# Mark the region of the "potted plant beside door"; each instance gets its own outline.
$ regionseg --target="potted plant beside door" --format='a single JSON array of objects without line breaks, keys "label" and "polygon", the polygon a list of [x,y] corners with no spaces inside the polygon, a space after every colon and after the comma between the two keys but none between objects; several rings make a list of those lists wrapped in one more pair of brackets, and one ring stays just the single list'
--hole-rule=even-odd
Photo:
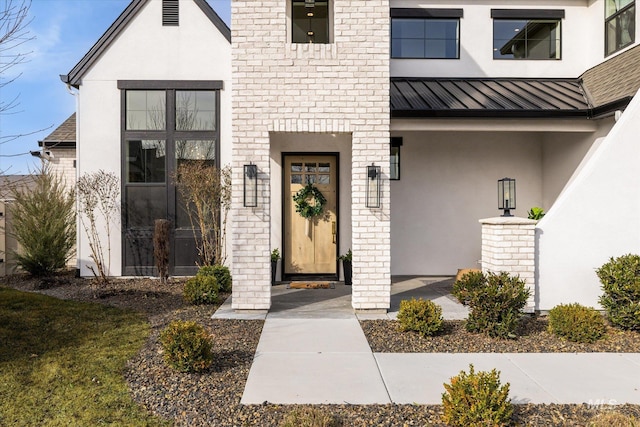
[{"label": "potted plant beside door", "polygon": [[277,266],[278,261],[280,258],[279,248],[274,248],[276,249],[273,249],[270,256],[271,262],[271,282],[272,286],[275,285],[276,280]]},{"label": "potted plant beside door", "polygon": [[345,285],[350,286],[352,285],[352,252],[350,248],[346,254],[338,256],[338,260],[342,261],[344,275]]}]

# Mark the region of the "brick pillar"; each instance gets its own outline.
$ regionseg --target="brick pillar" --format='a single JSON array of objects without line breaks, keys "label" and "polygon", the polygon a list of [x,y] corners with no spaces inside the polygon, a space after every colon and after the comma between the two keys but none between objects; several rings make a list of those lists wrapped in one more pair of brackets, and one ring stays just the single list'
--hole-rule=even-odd
[{"label": "brick pillar", "polygon": [[496,217],[479,220],[482,226],[482,271],[487,272],[506,272],[512,275],[518,275],[531,290],[531,294],[524,309],[525,312],[533,312],[535,308],[535,227],[538,221],[517,217]]}]

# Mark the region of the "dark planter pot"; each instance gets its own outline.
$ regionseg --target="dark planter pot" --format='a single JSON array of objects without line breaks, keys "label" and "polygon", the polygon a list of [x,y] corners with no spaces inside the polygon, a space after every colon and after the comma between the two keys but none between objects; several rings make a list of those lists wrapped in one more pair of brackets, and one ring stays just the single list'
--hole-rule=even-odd
[{"label": "dark planter pot", "polygon": [[343,261],[343,268],[345,283],[345,285],[350,286],[352,285],[352,262],[348,261]]},{"label": "dark planter pot", "polygon": [[271,282],[272,286],[276,284],[276,280],[277,266],[278,262],[276,261],[271,261]]}]

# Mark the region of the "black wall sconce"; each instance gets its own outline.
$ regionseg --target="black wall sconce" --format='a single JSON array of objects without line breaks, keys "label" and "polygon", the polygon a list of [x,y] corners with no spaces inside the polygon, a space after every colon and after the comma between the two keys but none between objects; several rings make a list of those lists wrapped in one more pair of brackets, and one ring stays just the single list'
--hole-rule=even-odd
[{"label": "black wall sconce", "polygon": [[380,208],[381,188],[380,184],[381,176],[381,170],[380,166],[376,166],[372,164],[371,166],[367,166],[366,194],[366,200],[365,205],[369,208]]},{"label": "black wall sconce", "polygon": [[505,212],[500,216],[507,217],[514,216],[510,213],[510,209],[516,209],[516,180],[511,178],[505,178],[498,180],[498,208]]},{"label": "black wall sconce", "polygon": [[244,189],[244,207],[257,207],[257,177],[258,173],[257,169],[257,165],[250,164],[248,165],[244,165],[244,179],[243,183]]}]

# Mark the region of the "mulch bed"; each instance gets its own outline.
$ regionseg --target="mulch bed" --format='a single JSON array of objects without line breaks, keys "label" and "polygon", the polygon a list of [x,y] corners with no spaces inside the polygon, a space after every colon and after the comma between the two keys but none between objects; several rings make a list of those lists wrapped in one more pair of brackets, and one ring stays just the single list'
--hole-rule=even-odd
[{"label": "mulch bed", "polygon": [[[91,281],[63,275],[43,280],[14,276],[1,280],[0,284],[22,290],[47,294],[58,298],[88,301],[141,311],[147,315],[152,328],[151,336],[137,356],[128,363],[125,373],[133,398],[150,411],[162,417],[175,420],[177,426],[278,426],[286,414],[296,405],[239,405],[263,325],[262,321],[210,319],[217,306],[188,306],[182,299],[183,280],[174,280],[164,286],[154,279],[113,280],[108,286],[97,286]],[[568,344],[544,336],[544,320],[537,319],[527,326],[528,335],[514,341],[494,340],[466,332],[460,322],[447,322],[446,334],[428,340],[412,333],[399,333],[394,321],[363,321],[362,326],[374,351],[428,352],[483,351],[509,352],[535,348],[539,351],[639,351],[637,336],[620,338],[610,333],[611,342],[602,342],[590,350],[574,349]],[[158,334],[171,320],[194,320],[206,327],[213,336],[216,359],[209,371],[201,374],[182,374],[174,372],[164,365],[158,341]],[[441,426],[441,406],[435,405],[314,405],[336,415],[343,426]],[[586,426],[591,418],[609,408],[584,405],[538,405],[528,404],[515,406],[514,424],[533,426]],[[640,418],[640,405],[622,405],[614,407],[616,411]]]}]

